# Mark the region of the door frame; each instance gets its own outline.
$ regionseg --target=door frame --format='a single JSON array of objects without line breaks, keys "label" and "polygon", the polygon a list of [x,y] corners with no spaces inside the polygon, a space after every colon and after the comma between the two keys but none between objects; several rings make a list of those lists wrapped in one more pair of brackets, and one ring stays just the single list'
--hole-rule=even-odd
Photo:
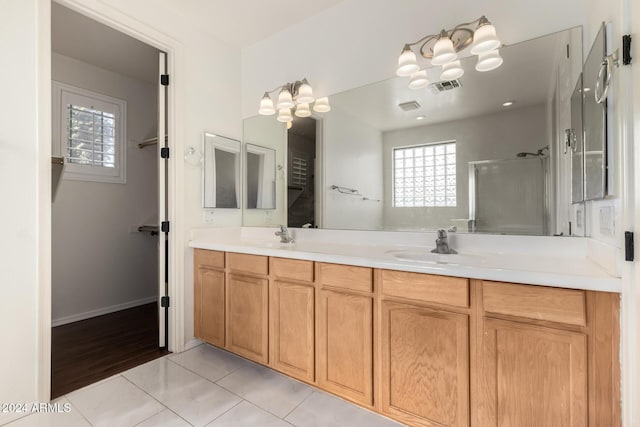
[{"label": "door frame", "polygon": [[[184,167],[177,154],[184,151],[184,144],[179,136],[184,134],[184,112],[183,108],[184,90],[181,79],[174,77],[182,74],[184,59],[183,47],[180,42],[98,0],[53,0],[53,1],[101,23],[150,45],[167,54],[167,71],[171,78],[167,91],[169,102],[166,117],[168,129],[168,146],[173,155],[168,159],[167,170],[167,218],[171,223],[171,235],[166,256],[168,261],[169,275],[168,295],[171,301],[168,325],[169,352],[180,352],[184,350],[184,274],[184,258],[181,254],[185,245],[183,195],[180,189],[184,188]],[[46,310],[50,314],[41,320],[38,334],[39,350],[38,382],[37,387],[39,400],[45,402],[50,401],[51,347],[51,321],[50,310]],[[51,101],[50,59],[41,69],[39,85],[44,89],[44,96],[40,99],[42,109],[50,109]],[[40,307],[51,305],[51,279],[43,274],[38,280]],[[40,247],[40,254],[45,259],[51,260],[51,246]],[[40,20],[50,22],[51,17],[50,8],[43,8]],[[42,45],[51,45],[51,31],[41,35]],[[50,176],[42,176],[39,181],[45,188],[50,188]],[[50,237],[51,229],[50,224],[48,228],[41,231]],[[164,265],[158,265],[160,274],[164,276]],[[51,144],[47,138],[41,138],[41,144]]]}]

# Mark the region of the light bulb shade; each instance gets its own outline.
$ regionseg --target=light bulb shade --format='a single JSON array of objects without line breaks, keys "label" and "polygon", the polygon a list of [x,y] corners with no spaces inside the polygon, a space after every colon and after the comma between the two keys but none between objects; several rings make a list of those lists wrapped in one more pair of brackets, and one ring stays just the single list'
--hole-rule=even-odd
[{"label": "light bulb shade", "polygon": [[457,54],[454,48],[453,43],[449,37],[443,36],[436,42],[433,48],[433,57],[431,61],[432,65],[443,65],[457,59]]},{"label": "light bulb shade", "polygon": [[421,70],[412,74],[410,78],[409,84],[409,88],[415,90],[425,88],[429,83],[427,76],[426,70]]},{"label": "light bulb shade", "polygon": [[293,117],[292,118],[291,112],[289,108],[285,108],[283,109],[279,109],[277,119],[280,122],[286,123],[287,122],[292,121]]},{"label": "light bulb shade", "polygon": [[403,50],[401,54],[398,59],[398,66],[396,72],[397,76],[409,76],[413,73],[419,70],[416,60],[416,55],[407,44]]},{"label": "light bulb shade", "polygon": [[323,97],[317,99],[314,104],[313,110],[317,112],[322,113],[330,111],[331,109],[328,98],[327,97]]},{"label": "light bulb shade", "polygon": [[296,100],[298,103],[302,103],[307,104],[313,102],[315,99],[313,95],[311,86],[305,81],[299,86]]},{"label": "light bulb shade", "polygon": [[275,109],[273,103],[271,99],[267,93],[266,92],[264,96],[261,100],[260,103],[259,114],[262,115],[271,115],[275,114]]},{"label": "light bulb shade", "polygon": [[311,112],[308,103],[302,103],[297,105],[296,109],[295,114],[298,117],[307,117],[311,116]]},{"label": "light bulb shade", "polygon": [[474,33],[473,38],[473,43],[470,52],[475,55],[488,52],[500,47],[501,42],[497,37],[495,27],[489,23],[479,26]]},{"label": "light bulb shade", "polygon": [[465,73],[461,65],[459,60],[456,60],[443,65],[442,70],[440,77],[441,80],[446,81],[454,80],[459,78]]},{"label": "light bulb shade", "polygon": [[291,93],[287,88],[283,88],[280,92],[278,98],[277,109],[279,110],[292,108],[294,106],[294,102],[293,102]]},{"label": "light bulb shade", "polygon": [[286,121],[286,127],[287,129],[291,129],[293,124],[292,121],[288,121],[287,123]]},{"label": "light bulb shade", "polygon": [[477,71],[482,72],[490,71],[495,69],[502,65],[503,61],[500,55],[498,49],[487,52],[479,54],[478,57],[478,61],[475,67]]}]

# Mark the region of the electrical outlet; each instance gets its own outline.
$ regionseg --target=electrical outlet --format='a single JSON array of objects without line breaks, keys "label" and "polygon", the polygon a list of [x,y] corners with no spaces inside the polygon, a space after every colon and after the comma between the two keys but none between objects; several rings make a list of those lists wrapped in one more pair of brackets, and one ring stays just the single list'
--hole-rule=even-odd
[{"label": "electrical outlet", "polygon": [[613,206],[607,206],[599,208],[599,230],[602,235],[613,236],[614,234],[614,210]]},{"label": "electrical outlet", "polygon": [[215,211],[213,210],[204,210],[203,213],[203,222],[206,223],[213,223],[215,220],[215,215],[214,217]]}]

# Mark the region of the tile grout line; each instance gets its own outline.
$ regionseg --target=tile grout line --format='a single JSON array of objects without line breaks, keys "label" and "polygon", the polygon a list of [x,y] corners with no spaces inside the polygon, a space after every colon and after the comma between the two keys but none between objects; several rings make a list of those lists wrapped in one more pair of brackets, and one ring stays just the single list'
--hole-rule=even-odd
[{"label": "tile grout line", "polygon": [[[145,394],[150,397],[155,401],[159,403],[164,409],[163,409],[156,413],[150,416],[136,424],[136,426],[159,414],[166,409],[173,413],[186,422],[190,425],[193,426],[189,421],[185,419],[162,402],[157,399],[152,395],[125,376],[120,374],[124,379],[135,387],[140,390]],[[160,358],[155,360],[162,359]],[[136,368],[131,368],[134,369]]]},{"label": "tile grout line", "polygon": [[233,406],[205,424],[205,427],[209,426],[209,425],[217,420],[235,408],[247,400],[241,399],[240,402],[239,402]]},{"label": "tile grout line", "polygon": [[[76,404],[75,405],[71,399],[70,399],[69,395],[75,392],[75,391],[61,397],[65,398],[80,415],[89,425],[93,427],[94,425],[87,417],[79,408]],[[116,376],[121,376],[120,374],[116,374]]]}]

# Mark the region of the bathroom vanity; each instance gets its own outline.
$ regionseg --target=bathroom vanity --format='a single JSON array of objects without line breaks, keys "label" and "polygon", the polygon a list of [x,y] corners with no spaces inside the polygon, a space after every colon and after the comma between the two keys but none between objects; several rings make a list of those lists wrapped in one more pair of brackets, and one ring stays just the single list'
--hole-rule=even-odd
[{"label": "bathroom vanity", "polygon": [[409,425],[422,426],[469,426],[532,425],[582,426],[620,426],[619,319],[619,295],[616,291],[616,280],[586,264],[563,268],[561,259],[552,267],[511,270],[494,266],[489,257],[442,258],[432,263],[408,261],[393,256],[404,252],[385,246],[344,245],[316,242],[286,245],[271,241],[219,237],[215,239],[194,239],[195,334],[200,339]]}]

